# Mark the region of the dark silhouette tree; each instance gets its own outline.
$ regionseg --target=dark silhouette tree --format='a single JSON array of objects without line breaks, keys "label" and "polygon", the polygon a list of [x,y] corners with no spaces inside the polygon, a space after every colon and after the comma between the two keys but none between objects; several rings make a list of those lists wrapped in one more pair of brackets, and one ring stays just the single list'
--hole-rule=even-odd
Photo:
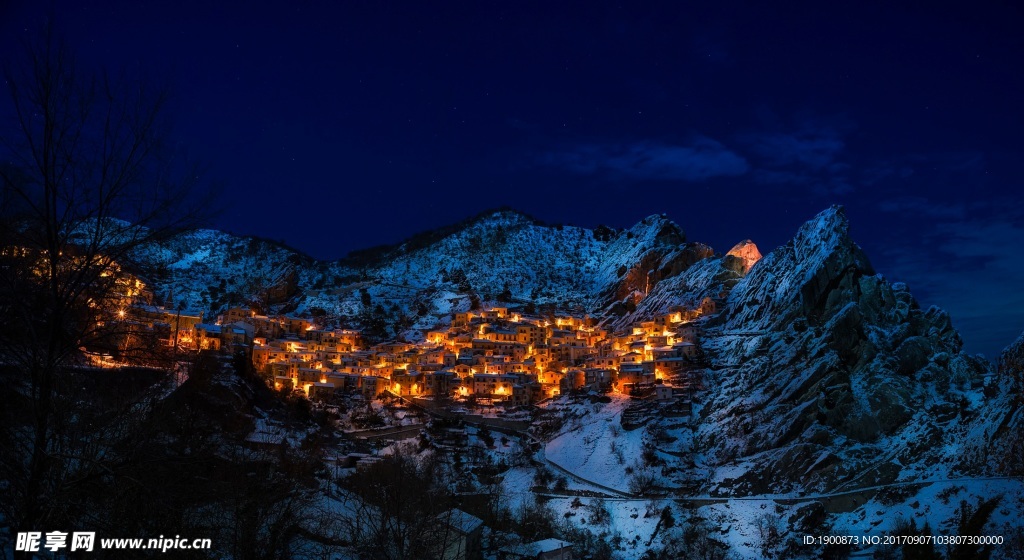
[{"label": "dark silhouette tree", "polygon": [[340,499],[359,513],[339,521],[360,557],[377,560],[399,560],[419,558],[441,558],[448,547],[457,537],[451,525],[454,501],[448,487],[451,482],[449,469],[435,457],[425,458],[417,457],[408,449],[400,449],[366,469],[358,471],[344,480]]},{"label": "dark silhouette tree", "polygon": [[59,525],[68,513],[66,493],[79,482],[107,473],[98,424],[112,430],[127,430],[131,415],[111,414],[93,417],[78,413],[85,402],[74,369],[82,364],[83,348],[107,343],[118,331],[118,306],[130,298],[135,258],[142,248],[197,224],[211,200],[194,195],[197,174],[168,156],[164,110],[167,94],[144,81],[82,71],[51,25],[37,39],[25,41],[20,56],[11,57],[5,75],[15,118],[13,127],[0,131],[0,185],[0,313],[4,317],[0,331],[0,388],[6,411],[2,419],[0,470],[0,514],[20,532]]}]

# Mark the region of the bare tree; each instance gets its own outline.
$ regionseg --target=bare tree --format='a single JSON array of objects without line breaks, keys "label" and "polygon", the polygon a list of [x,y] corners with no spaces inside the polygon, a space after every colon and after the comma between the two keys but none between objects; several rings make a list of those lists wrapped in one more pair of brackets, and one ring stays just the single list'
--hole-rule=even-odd
[{"label": "bare tree", "polygon": [[[77,481],[103,475],[105,467],[101,445],[86,429],[78,409],[88,401],[72,372],[81,363],[82,349],[116,334],[117,304],[132,296],[133,262],[148,246],[196,224],[210,200],[196,195],[197,174],[168,156],[164,110],[168,95],[147,82],[81,71],[70,51],[49,25],[37,40],[25,42],[22,53],[5,72],[15,119],[11,126],[0,130],[0,183],[0,316],[0,387],[6,407],[0,438],[3,517],[20,531],[39,530],[42,522],[57,522],[63,510],[62,494]],[[129,417],[120,414],[102,417],[104,424],[124,431]]]},{"label": "bare tree", "polygon": [[445,465],[434,456],[420,457],[415,455],[412,449],[400,447],[396,452],[364,470],[358,471],[344,480],[339,496],[351,514],[338,519],[337,523],[345,527],[346,537],[362,557],[383,560],[401,560],[413,558],[438,558],[458,539],[453,527],[452,508],[456,505],[451,492],[452,474]]}]

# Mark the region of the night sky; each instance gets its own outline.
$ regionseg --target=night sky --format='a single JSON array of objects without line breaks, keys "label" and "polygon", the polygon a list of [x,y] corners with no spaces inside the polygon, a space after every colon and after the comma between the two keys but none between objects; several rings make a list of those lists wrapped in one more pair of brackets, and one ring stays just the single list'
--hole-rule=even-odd
[{"label": "night sky", "polygon": [[[486,209],[507,205],[550,223],[628,227],[648,214],[664,213],[682,226],[690,238],[724,250],[749,237],[766,253],[789,239],[800,224],[831,204],[845,204],[854,236],[887,279],[906,281],[923,306],[937,304],[950,311],[970,350],[993,356],[1024,329],[1024,200],[1022,186],[1024,13],[1018,8],[976,3],[917,3],[918,8],[895,7],[890,3],[738,3],[308,2],[136,2],[54,1],[57,25],[87,64],[141,72],[164,81],[173,89],[174,141],[208,170],[206,180],[223,186],[225,210],[214,227],[283,241],[319,258],[338,258],[351,250],[400,240],[412,233],[459,221]],[[17,37],[39,30],[45,2],[0,1],[0,46],[11,53]]]}]

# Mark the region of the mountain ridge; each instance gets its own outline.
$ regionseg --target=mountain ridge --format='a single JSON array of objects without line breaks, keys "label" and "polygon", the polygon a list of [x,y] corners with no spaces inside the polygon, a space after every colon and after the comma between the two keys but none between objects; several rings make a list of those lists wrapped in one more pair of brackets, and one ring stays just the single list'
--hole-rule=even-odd
[{"label": "mountain ridge", "polygon": [[[196,230],[184,233],[174,242],[137,253],[135,260],[162,300],[173,293],[176,305],[217,313],[232,305],[254,304],[254,295],[270,284],[289,283],[288,295],[263,305],[285,304],[280,308],[300,313],[315,307],[325,309],[337,316],[358,316],[363,298],[345,297],[345,293],[364,288],[388,301],[400,300],[400,313],[413,312],[413,298],[398,297],[378,288],[388,284],[399,284],[440,297],[470,301],[471,291],[475,299],[492,300],[508,288],[517,300],[535,299],[539,303],[563,303],[579,310],[598,311],[603,301],[620,268],[651,252],[647,264],[660,264],[661,257],[686,242],[681,228],[663,216],[653,215],[622,231],[601,226],[592,230],[575,226],[545,225],[522,213],[503,209],[466,219],[462,227],[441,228],[381,249],[382,253],[322,262],[260,238],[235,237],[215,230]],[[600,283],[590,282],[576,272],[599,275]],[[436,317],[442,317],[449,308],[438,301]],[[467,276],[460,289],[450,278]],[[712,252],[706,247],[696,251],[701,257]],[[420,293],[419,301],[430,294]]]},{"label": "mountain ridge", "polygon": [[[918,493],[892,490],[928,480],[968,480],[1024,474],[1019,457],[1022,401],[1018,382],[1024,337],[1008,350],[998,373],[986,361],[967,355],[948,314],[935,306],[923,309],[904,284],[886,281],[851,237],[844,209],[834,205],[805,222],[788,242],[761,257],[755,244],[743,240],[725,255],[687,238],[680,227],[663,215],[653,215],[622,231],[541,225],[517,213],[495,212],[413,249],[392,252],[386,258],[363,267],[307,261],[282,249],[210,232],[151,253],[209,307],[213,295],[225,307],[225,291],[242,302],[274,281],[287,285],[274,301],[263,301],[268,311],[314,314],[331,324],[371,328],[378,339],[397,338],[420,341],[425,330],[449,323],[454,313],[491,305],[533,306],[538,313],[559,310],[600,318],[602,327],[616,332],[684,307],[696,308],[710,301],[713,310],[698,321],[701,387],[695,391],[687,418],[653,409],[631,415],[630,430],[642,426],[641,440],[656,457],[674,457],[651,476],[666,491],[722,498],[816,495],[854,496],[834,508],[836,526],[850,531],[888,527],[882,513],[896,508],[911,512],[920,507]],[[821,505],[789,507],[789,527],[809,526],[824,514]],[[967,484],[957,500],[993,499],[984,487]],[[719,511],[725,532],[737,515]],[[942,511],[943,519],[953,518],[947,499]]]},{"label": "mountain ridge", "polygon": [[[700,262],[705,276],[718,274],[718,288],[727,288],[746,272],[722,256],[721,261],[701,263],[718,252],[710,246],[697,242],[687,242],[683,229],[662,214],[650,215],[629,228],[615,229],[600,226],[590,229],[567,225],[549,225],[508,207],[482,212],[457,224],[419,233],[399,243],[354,251],[358,253],[383,248],[385,254],[353,259],[351,254],[336,260],[318,260],[288,246],[253,236],[237,236],[209,229],[186,232],[175,242],[135,256],[141,273],[152,284],[161,300],[171,294],[188,308],[206,310],[213,315],[229,306],[256,303],[251,293],[292,275],[291,297],[276,300],[276,309],[302,313],[312,308],[325,308],[339,315],[359,313],[352,301],[333,302],[322,293],[372,280],[393,281],[398,274],[390,260],[406,263],[421,262],[415,255],[450,240],[462,240],[447,244],[450,251],[477,250],[495,237],[481,233],[493,226],[537,229],[544,231],[573,231],[612,243],[624,236],[639,239],[637,250],[628,251],[620,241],[617,256],[602,255],[601,280],[604,294],[585,288],[587,298],[572,297],[582,286],[564,281],[565,274],[552,279],[526,274],[520,289],[510,286],[517,301],[527,301],[536,287],[538,303],[551,304],[565,298],[574,309],[605,314],[612,312],[615,303],[623,303],[631,288],[639,292],[639,296],[656,296],[645,304],[639,301],[648,297],[633,297],[641,313],[616,309],[614,324],[622,324],[657,307],[659,312],[670,305],[670,298],[701,299],[681,285],[660,282],[679,275]],[[482,301],[492,301],[503,291],[505,279],[495,280],[471,271],[470,285]],[[657,264],[662,268],[651,275],[652,283],[634,277],[625,289],[617,274],[623,265],[636,276],[645,275]],[[710,278],[699,279],[695,270],[688,277],[707,295],[712,295]],[[433,254],[446,258],[450,269],[461,268],[456,255],[434,250]],[[554,287],[544,298],[545,280],[568,284]],[[581,251],[595,253],[593,243],[587,241]],[[521,247],[517,254],[495,256],[490,260],[524,255]],[[583,265],[582,260],[570,258],[565,261],[571,265]],[[582,272],[596,273],[596,262]],[[664,228],[664,236],[659,240],[656,235],[658,227]],[[813,242],[809,240],[800,244],[806,250]],[[406,302],[401,308],[407,312],[413,307]],[[430,240],[423,248],[423,241],[413,242],[417,238]],[[540,285],[526,286],[533,280],[540,280]],[[442,291],[442,283],[435,283],[436,292]],[[222,287],[211,294],[208,286]],[[470,301],[466,293],[459,293],[466,302]],[[195,265],[206,257],[212,261]],[[657,293],[667,289],[672,296]],[[466,232],[477,232],[468,240]],[[562,246],[554,251],[569,252]]]}]

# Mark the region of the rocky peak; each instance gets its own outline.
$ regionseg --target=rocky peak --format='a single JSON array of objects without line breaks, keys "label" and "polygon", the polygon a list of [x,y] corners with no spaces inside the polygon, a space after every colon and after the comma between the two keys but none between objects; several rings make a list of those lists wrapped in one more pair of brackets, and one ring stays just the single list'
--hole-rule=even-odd
[{"label": "rocky peak", "polygon": [[747,239],[735,245],[727,254],[727,256],[735,257],[742,260],[742,274],[746,274],[763,256],[759,251],[757,246],[751,240]]},{"label": "rocky peak", "polygon": [[794,249],[799,262],[822,252],[830,252],[845,245],[852,244],[849,238],[849,225],[844,208],[840,205],[834,205],[821,212],[801,226],[793,240]]},{"label": "rocky peak", "polygon": [[836,205],[822,212],[801,227],[793,241],[794,256],[798,270],[802,273],[801,297],[804,312],[810,320],[826,319],[846,304],[859,298],[860,292],[859,278],[875,275],[874,270],[860,247],[853,242],[849,235],[849,225],[843,207]]},{"label": "rocky peak", "polygon": [[680,245],[686,241],[686,237],[682,228],[662,214],[655,214],[645,218],[628,230],[632,235],[641,239],[649,240],[659,245]]},{"label": "rocky peak", "polygon": [[1024,332],[1014,342],[1004,349],[1000,357],[999,367],[1002,374],[1007,374],[1017,372],[1024,372]]},{"label": "rocky peak", "polygon": [[832,206],[802,225],[793,240],[764,257],[735,287],[728,298],[736,303],[730,306],[727,313],[730,322],[748,328],[753,323],[768,329],[781,328],[797,318],[816,324],[824,323],[847,304],[858,299],[861,289],[859,280],[875,273],[863,252],[849,237],[847,219],[841,206]]},{"label": "rocky peak", "polygon": [[480,224],[485,226],[492,225],[528,225],[536,223],[535,219],[528,215],[512,209],[500,209],[492,212],[483,213],[476,218],[472,219],[472,223]]},{"label": "rocky peak", "polygon": [[[719,458],[745,457],[758,467],[744,483],[755,489],[771,479],[764,472],[775,473],[774,488],[802,485],[830,488],[869,468],[878,471],[862,478],[877,483],[889,482],[922,456],[921,447],[895,445],[894,441],[940,440],[947,436],[928,414],[968,422],[987,365],[961,353],[961,342],[947,314],[936,307],[923,311],[903,284],[891,284],[875,273],[863,251],[850,239],[848,222],[842,208],[834,205],[804,224],[791,242],[769,254],[731,289],[720,317],[720,336],[705,340],[705,349],[714,361],[732,366],[727,380],[718,386],[706,420],[698,431]],[[947,470],[966,468],[962,454],[935,453],[928,461],[943,461]],[[738,445],[711,437],[723,431],[743,435]],[[1016,352],[1007,352],[1024,364],[1024,339]],[[820,462],[826,452],[833,464]],[[786,480],[793,471],[805,474]]]}]

